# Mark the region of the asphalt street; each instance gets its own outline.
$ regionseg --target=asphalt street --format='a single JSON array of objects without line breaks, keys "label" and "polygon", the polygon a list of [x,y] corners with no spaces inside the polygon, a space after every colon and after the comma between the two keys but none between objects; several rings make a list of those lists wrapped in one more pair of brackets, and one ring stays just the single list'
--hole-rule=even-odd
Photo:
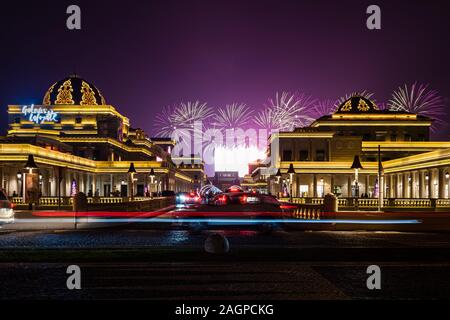
[{"label": "asphalt street", "polygon": [[[16,222],[0,229],[0,300],[28,299],[51,300],[59,299],[76,300],[109,299],[192,300],[269,299],[284,300],[337,299],[448,299],[450,295],[450,233],[374,231],[355,230],[351,231],[306,231],[282,229],[269,233],[260,232],[241,226],[231,229],[185,230],[176,224],[130,223],[107,223],[96,229],[86,228],[75,230],[74,220],[69,217],[61,220],[33,216],[29,211],[19,211],[16,216]],[[229,240],[230,253],[222,255],[215,255],[204,252],[204,240],[212,233],[220,233]],[[82,290],[67,290],[67,266],[76,264],[81,268]],[[381,290],[369,290],[366,285],[367,269],[371,264],[381,267]],[[159,217],[171,216],[169,211]]]},{"label": "asphalt street", "polygon": [[[268,235],[252,231],[221,231],[230,241],[231,253],[224,255],[213,255],[203,252],[203,243],[210,231],[196,233],[180,230],[117,229],[70,231],[35,231],[19,232],[3,231],[0,235],[0,295],[1,299],[187,299],[294,299],[448,299],[450,295],[450,234],[381,232],[291,232],[279,231]],[[66,267],[72,264],[79,265],[82,271],[82,290],[68,290],[66,286]],[[382,273],[382,290],[369,290],[366,285],[367,267],[374,264],[380,266]]]}]

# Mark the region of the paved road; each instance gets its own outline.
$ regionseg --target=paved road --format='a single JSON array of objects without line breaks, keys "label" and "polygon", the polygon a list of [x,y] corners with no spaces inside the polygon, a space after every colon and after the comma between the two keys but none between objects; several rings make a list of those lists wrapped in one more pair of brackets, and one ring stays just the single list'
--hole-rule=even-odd
[{"label": "paved road", "polygon": [[[58,231],[0,232],[0,298],[7,299],[213,299],[381,299],[391,298],[402,299],[435,298],[446,299],[450,298],[450,234],[378,232],[276,232],[270,235],[265,235],[251,231],[224,231],[230,242],[232,251],[229,255],[221,256],[208,255],[202,251],[203,242],[208,233],[196,234],[179,230],[124,230],[117,229],[94,231]],[[70,264],[78,264],[82,270],[82,291],[70,291],[66,289],[66,267]],[[372,264],[380,265],[382,272],[382,290],[374,292],[366,288],[366,267]]]}]

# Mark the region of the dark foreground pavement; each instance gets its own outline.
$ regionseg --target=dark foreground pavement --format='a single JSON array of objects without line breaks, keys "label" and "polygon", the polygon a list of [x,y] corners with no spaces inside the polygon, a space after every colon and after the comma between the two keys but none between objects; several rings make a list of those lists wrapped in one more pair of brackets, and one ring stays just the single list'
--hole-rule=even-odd
[{"label": "dark foreground pavement", "polygon": [[[103,231],[9,232],[0,233],[0,299],[163,299],[178,300],[281,299],[285,300],[324,299],[448,299],[450,295],[450,234],[381,232],[276,232],[270,235],[265,235],[251,231],[226,231],[232,250],[228,255],[211,255],[203,252],[202,247],[207,233],[195,234],[179,230],[101,230]],[[66,267],[72,264],[80,266],[82,274],[82,290],[71,290],[66,289]],[[366,288],[367,267],[374,264],[381,267],[381,290],[370,291]]]}]

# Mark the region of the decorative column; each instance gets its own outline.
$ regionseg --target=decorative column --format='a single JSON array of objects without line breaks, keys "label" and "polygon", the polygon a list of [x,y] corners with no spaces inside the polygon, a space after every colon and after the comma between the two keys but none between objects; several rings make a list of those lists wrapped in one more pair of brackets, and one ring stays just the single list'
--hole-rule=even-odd
[{"label": "decorative column", "polygon": [[330,193],[334,193],[334,174],[331,174],[330,179]]},{"label": "decorative column", "polygon": [[402,185],[403,189],[403,198],[410,198],[410,188],[409,173],[404,173],[403,176],[403,181]]},{"label": "decorative column", "polygon": [[447,167],[445,172],[446,186],[446,191],[445,198],[450,198],[450,175],[449,170]]},{"label": "decorative column", "polygon": [[427,183],[428,190],[427,194],[427,198],[431,199],[432,197],[432,173],[431,171],[427,171],[427,173],[426,173],[428,176],[426,183]]},{"label": "decorative column", "polygon": [[438,198],[442,199],[445,198],[445,175],[444,168],[439,168],[438,173]]},{"label": "decorative column", "polygon": [[422,171],[419,171],[418,174],[419,190],[418,198],[423,198],[424,196],[424,175]]},{"label": "decorative column", "polygon": [[351,179],[352,181],[352,176],[350,176],[352,175],[348,176],[348,182],[347,180],[348,188],[347,186],[348,192],[347,198],[348,196],[349,198],[352,197],[352,184]]},{"label": "decorative column", "polygon": [[365,179],[365,192],[367,196],[369,194],[369,190],[370,178],[369,174],[366,174]]},{"label": "decorative column", "polygon": [[313,197],[316,198],[318,197],[317,190],[317,176],[315,173],[313,176]]}]

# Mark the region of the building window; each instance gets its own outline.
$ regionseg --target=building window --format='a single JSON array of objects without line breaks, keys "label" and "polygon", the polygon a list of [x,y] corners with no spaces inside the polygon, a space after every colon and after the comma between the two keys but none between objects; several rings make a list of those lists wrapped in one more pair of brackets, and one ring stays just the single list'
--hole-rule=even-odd
[{"label": "building window", "polygon": [[308,161],[309,152],[306,150],[301,150],[299,156],[299,160],[302,161]]},{"label": "building window", "polygon": [[16,124],[20,124],[21,120],[18,116],[16,119],[15,117],[15,122]]},{"label": "building window", "polygon": [[309,186],[307,185],[300,185],[299,189],[300,193],[300,196],[303,197],[308,197]]},{"label": "building window", "polygon": [[82,122],[82,118],[80,117],[76,117],[75,119],[75,123],[80,124]]},{"label": "building window", "polygon": [[325,151],[323,150],[317,150],[316,152],[316,156],[315,161],[325,161]]},{"label": "building window", "polygon": [[290,150],[284,150],[283,153],[282,161],[292,161],[292,151]]},{"label": "building window", "polygon": [[391,137],[391,141],[397,141],[397,135],[396,134],[392,134]]}]

